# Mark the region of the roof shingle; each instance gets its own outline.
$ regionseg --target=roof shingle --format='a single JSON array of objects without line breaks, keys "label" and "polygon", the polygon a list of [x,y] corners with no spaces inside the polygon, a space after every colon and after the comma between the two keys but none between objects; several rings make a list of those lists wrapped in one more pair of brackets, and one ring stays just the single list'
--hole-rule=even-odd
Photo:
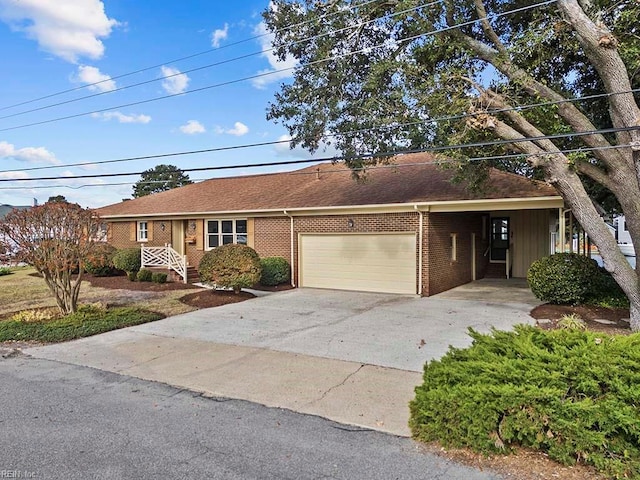
[{"label": "roof shingle", "polygon": [[454,173],[433,163],[433,157],[427,154],[411,154],[395,157],[391,166],[369,169],[365,181],[356,182],[344,164],[325,163],[290,172],[257,175],[217,178],[159,193],[103,207],[97,210],[99,215],[109,217],[222,212],[233,211],[254,211],[284,209],[395,204],[444,201],[557,196],[555,189],[541,182],[535,182],[521,176],[492,169],[488,187],[483,193],[475,194],[467,190],[464,185],[450,183]]}]

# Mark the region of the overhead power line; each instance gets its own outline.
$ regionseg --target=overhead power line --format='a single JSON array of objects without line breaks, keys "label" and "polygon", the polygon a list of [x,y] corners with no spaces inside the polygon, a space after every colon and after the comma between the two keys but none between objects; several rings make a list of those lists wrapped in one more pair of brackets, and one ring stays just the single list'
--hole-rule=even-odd
[{"label": "overhead power line", "polygon": [[[337,137],[366,132],[389,129],[394,129],[411,126],[469,118],[487,113],[496,114],[516,111],[520,112],[540,107],[590,100],[624,94],[640,92],[640,88],[625,91],[597,94],[566,99],[542,102],[500,109],[491,110],[487,112],[472,112],[416,121],[358,129],[345,132],[324,134],[321,138]],[[252,143],[246,144],[176,152],[121,158],[115,159],[33,167],[17,169],[0,170],[0,173],[8,173],[34,171],[82,166],[108,164],[191,155],[260,147],[300,141],[300,139],[291,139]]]},{"label": "overhead power line", "polygon": [[[17,117],[27,114],[81,101],[109,94],[152,83],[163,81],[170,78],[220,66],[264,54],[276,50],[272,47],[267,49],[255,51],[250,53],[182,71],[161,77],[151,79],[105,91],[103,91],[88,95],[22,111],[7,115],[0,116],[0,120]],[[369,24],[422,9],[430,7],[443,2],[445,0],[438,0],[390,14],[379,17],[340,29],[322,33],[289,43],[290,46],[295,45],[302,44],[328,36],[337,34],[348,30],[357,29]],[[109,80],[104,80],[93,85],[96,85]]]},{"label": "overhead power line", "polygon": [[[284,68],[214,84],[187,91],[182,93],[165,95],[158,97],[128,103],[97,110],[64,116],[46,120],[19,125],[0,129],[0,132],[8,131],[60,121],[94,114],[103,113],[111,110],[135,106],[175,97],[204,91],[246,81],[265,77],[284,72],[293,70],[299,66]],[[494,14],[481,18],[450,26],[445,27],[404,38],[396,41],[397,44],[402,44],[425,37],[471,25],[489,19],[494,19],[551,4],[558,0],[547,0],[542,2],[531,5]],[[300,65],[301,67],[317,65],[335,60],[362,53],[367,53],[379,48],[385,47],[387,43],[382,43],[377,45],[366,47],[358,50],[352,51],[313,61]]]},{"label": "overhead power line", "polygon": [[[64,90],[33,99],[6,106],[0,108],[1,111],[24,105],[33,103],[50,98],[99,85],[108,81],[116,80],[155,69],[168,64],[176,63],[217,51],[229,48],[274,34],[274,32],[267,32],[265,33],[256,35],[227,44],[221,46],[208,49],[154,65],[114,76],[107,79]],[[320,15],[317,20],[333,17],[354,9],[362,7],[380,0],[368,0],[358,4],[352,5],[343,10]],[[306,24],[316,20],[306,20],[296,24],[290,25],[282,29],[277,30],[277,32],[285,32],[289,30]]]},{"label": "overhead power line", "polygon": [[[363,154],[352,156],[337,156],[320,158],[273,162],[224,166],[218,166],[191,168],[182,169],[183,172],[210,171],[262,167],[303,164],[315,162],[328,161],[350,160],[386,157],[411,153],[429,153],[469,148],[481,148],[491,146],[526,143],[548,140],[585,136],[597,134],[605,134],[640,130],[640,125],[636,126],[602,129],[591,131],[565,133],[510,140],[501,139],[488,142],[477,142],[462,144],[437,146],[411,150],[402,150]],[[109,173],[71,176],[63,177],[67,180],[90,178],[107,178],[140,175],[145,172],[121,172],[119,173]],[[16,178],[11,179],[7,178],[0,179],[0,183],[13,182],[24,182],[54,180],[60,180],[59,176],[51,177]],[[552,155],[560,152],[547,152],[543,155]],[[619,146],[611,146],[611,148],[624,148]]]},{"label": "overhead power line", "polygon": [[[77,189],[91,187],[118,186],[131,185],[138,183],[146,184],[165,183],[165,180],[147,180],[145,181],[137,181],[87,184],[79,185],[42,185],[26,187],[11,186],[7,187],[0,186],[0,190],[18,190],[33,189],[62,188]],[[540,156],[547,156],[552,154],[546,152],[539,153],[529,153],[474,157],[465,159],[466,162],[475,162],[495,160],[509,160]],[[568,149],[560,150],[554,153],[566,154],[590,152],[594,151],[615,149],[630,148],[632,144],[623,144],[623,145]],[[399,168],[434,164],[434,161],[404,163],[400,164],[393,163],[368,166],[359,170],[375,170],[387,168]],[[249,164],[240,166],[226,166],[212,167],[212,169],[221,170],[239,168],[249,168],[261,165],[253,165]],[[286,173],[293,175],[316,175],[316,171],[291,171]],[[347,168],[337,168],[330,170],[323,170],[324,173],[335,173],[353,171],[353,169]],[[435,163],[440,164],[453,163],[458,161],[454,159],[444,158],[446,159],[437,159]],[[398,152],[394,155],[399,155],[415,153],[422,153],[422,150],[408,150],[403,152]],[[195,183],[209,180],[208,179],[190,179]],[[308,163],[322,161],[310,159],[302,161]],[[289,164],[303,162],[301,161],[294,161],[281,162]]]}]

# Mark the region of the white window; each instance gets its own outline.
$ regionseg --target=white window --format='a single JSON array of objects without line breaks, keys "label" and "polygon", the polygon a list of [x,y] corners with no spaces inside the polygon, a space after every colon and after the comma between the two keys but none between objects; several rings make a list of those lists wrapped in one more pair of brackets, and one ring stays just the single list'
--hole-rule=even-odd
[{"label": "white window", "polygon": [[147,242],[148,240],[148,222],[144,221],[139,221],[137,224],[137,240],[140,242]]},{"label": "white window", "polygon": [[207,249],[212,249],[222,245],[235,243],[240,244],[247,244],[247,219],[230,219],[226,220],[207,220],[206,245]]},{"label": "white window", "polygon": [[452,233],[450,237],[451,237],[451,261],[457,261],[457,233]]}]

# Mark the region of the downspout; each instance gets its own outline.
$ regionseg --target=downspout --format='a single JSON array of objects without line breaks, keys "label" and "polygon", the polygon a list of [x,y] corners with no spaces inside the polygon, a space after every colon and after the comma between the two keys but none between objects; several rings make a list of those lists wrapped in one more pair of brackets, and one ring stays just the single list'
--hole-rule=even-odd
[{"label": "downspout", "polygon": [[419,240],[418,251],[419,249],[418,258],[418,268],[419,272],[418,277],[418,294],[422,296],[423,288],[423,212],[418,209],[418,205],[414,205],[414,210],[418,212],[419,216]]},{"label": "downspout", "polygon": [[290,218],[290,247],[291,269],[291,286],[295,288],[295,273],[296,263],[294,257],[294,217],[285,210],[283,210],[284,215]]}]

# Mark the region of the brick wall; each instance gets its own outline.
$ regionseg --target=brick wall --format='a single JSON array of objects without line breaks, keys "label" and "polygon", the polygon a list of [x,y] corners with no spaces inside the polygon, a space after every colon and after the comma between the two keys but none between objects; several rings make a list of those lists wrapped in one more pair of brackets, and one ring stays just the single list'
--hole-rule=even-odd
[{"label": "brick wall", "polygon": [[[427,260],[427,288],[425,294],[433,295],[472,281],[472,233],[476,234],[475,240],[476,278],[482,278],[486,269],[487,260],[483,254],[488,244],[486,239],[482,239],[482,213],[430,213],[427,220],[428,240],[428,251],[425,256]],[[452,234],[456,234],[456,260],[452,260]]]},{"label": "brick wall", "polygon": [[290,219],[287,217],[270,217],[266,218],[255,218],[254,223],[254,248],[261,257],[272,256],[280,256],[286,258],[291,265],[290,234]]},{"label": "brick wall", "polygon": [[[476,233],[476,278],[483,278],[488,259],[482,255],[488,244],[482,237],[482,213],[423,213],[423,232],[422,295],[433,295],[468,282],[472,280],[471,265],[471,233]],[[416,211],[404,213],[308,216],[294,218],[294,261],[292,262],[290,244],[290,220],[287,216],[254,218],[254,247],[260,256],[281,256],[287,259],[293,267],[294,280],[297,285],[298,233],[338,233],[419,232],[419,215]],[[109,242],[117,248],[135,247],[141,244],[131,240],[131,226],[135,222],[112,222],[109,227]],[[171,220],[149,221],[149,228],[153,230],[153,238],[145,244],[149,246],[160,246],[171,242]],[[186,244],[186,251],[189,264],[197,267],[202,257],[206,252],[194,244]],[[451,233],[457,233],[457,261],[451,261]],[[189,236],[195,234],[189,221],[185,234]],[[416,264],[420,265],[418,248],[416,248]],[[349,227],[348,221],[353,219],[353,227]],[[160,229],[164,221],[165,230]]]},{"label": "brick wall", "polygon": [[[112,222],[108,224],[108,242],[116,248],[123,248],[138,247],[142,244],[135,239],[137,234],[136,230],[137,226],[137,222],[131,221],[123,222]],[[171,243],[171,220],[157,220],[155,221],[148,221],[148,226],[150,237],[148,241],[143,244],[147,246],[163,246],[168,243]],[[162,224],[164,224],[164,230],[162,230]]]}]

